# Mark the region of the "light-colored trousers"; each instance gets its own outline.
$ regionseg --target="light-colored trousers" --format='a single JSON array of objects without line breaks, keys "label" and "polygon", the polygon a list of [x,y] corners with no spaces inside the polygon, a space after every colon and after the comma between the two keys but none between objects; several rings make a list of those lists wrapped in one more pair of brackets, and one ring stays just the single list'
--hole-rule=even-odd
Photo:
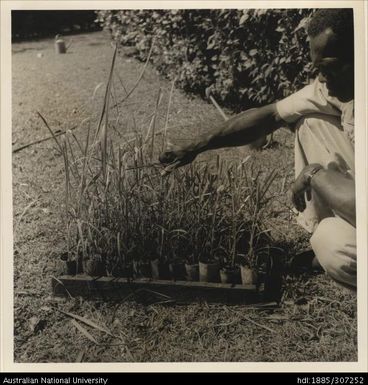
[{"label": "light-colored trousers", "polygon": [[[320,264],[329,275],[338,282],[352,286],[356,286],[356,262],[357,258],[356,243],[356,229],[347,222],[336,215],[322,199],[313,192],[311,201],[307,203],[306,210],[298,216],[298,223],[313,234],[311,238],[311,245]],[[295,171],[296,177],[307,164],[318,163],[327,168],[337,168],[354,178],[354,149],[352,143],[341,127],[340,120],[333,116],[318,114],[313,114],[303,118],[296,124],[295,153]]]}]

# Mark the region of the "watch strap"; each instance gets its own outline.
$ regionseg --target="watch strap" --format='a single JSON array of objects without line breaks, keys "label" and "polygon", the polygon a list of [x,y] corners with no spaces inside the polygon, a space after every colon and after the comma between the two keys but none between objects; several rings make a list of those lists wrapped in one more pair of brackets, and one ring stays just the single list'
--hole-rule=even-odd
[{"label": "watch strap", "polygon": [[305,175],[308,186],[310,186],[311,181],[314,175],[320,171],[320,170],[324,168],[320,165],[316,165],[315,167],[308,171],[307,172]]}]

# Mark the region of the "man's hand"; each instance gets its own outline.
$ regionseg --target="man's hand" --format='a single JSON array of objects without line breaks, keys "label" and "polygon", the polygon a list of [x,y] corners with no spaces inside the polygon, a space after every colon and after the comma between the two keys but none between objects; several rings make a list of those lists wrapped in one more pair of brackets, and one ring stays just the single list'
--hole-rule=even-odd
[{"label": "man's hand", "polygon": [[309,165],[304,168],[296,179],[291,189],[292,195],[292,201],[294,205],[299,212],[303,212],[306,208],[306,204],[305,197],[309,202],[311,199],[311,190],[310,181],[312,176],[317,172],[323,168],[320,164],[314,164]]},{"label": "man's hand", "polygon": [[183,166],[192,162],[196,157],[198,153],[188,147],[187,148],[176,146],[169,144],[164,152],[160,155],[159,160],[163,165],[168,166],[172,165],[176,168]]}]

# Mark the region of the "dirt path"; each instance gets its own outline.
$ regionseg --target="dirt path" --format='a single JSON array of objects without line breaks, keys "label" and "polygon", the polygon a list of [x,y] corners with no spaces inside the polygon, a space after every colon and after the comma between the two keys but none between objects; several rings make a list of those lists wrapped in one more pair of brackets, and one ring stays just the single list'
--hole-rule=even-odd
[{"label": "dirt path", "polygon": [[[15,336],[15,360],[19,362],[73,362],[77,360],[93,362],[160,361],[354,361],[356,357],[356,307],[354,294],[336,291],[335,286],[323,276],[309,281],[291,282],[291,298],[303,297],[302,305],[290,300],[275,316],[238,307],[196,305],[168,308],[131,303],[115,304],[82,301],[78,299],[58,301],[50,297],[50,276],[60,274],[61,264],[59,256],[65,248],[63,221],[63,162],[55,150],[53,141],[48,141],[13,154],[13,193],[15,236],[14,242]],[[113,50],[108,36],[101,32],[74,36],[72,46],[66,55],[54,55],[52,39],[14,44],[12,58],[13,102],[13,149],[49,135],[36,113],[40,111],[53,129],[70,129],[89,117],[93,123],[99,114]],[[125,115],[121,123],[124,130],[129,131],[133,111],[138,125],[147,126],[160,88],[163,95],[162,105],[166,106],[171,85],[169,81],[162,80],[149,66],[131,99],[131,111]],[[202,115],[204,127],[209,122],[222,119],[212,105],[198,99],[191,98],[178,91],[174,91],[169,125],[191,124]],[[97,346],[78,331],[62,313],[58,312],[55,308],[73,312],[105,325],[124,340],[124,345]],[[287,184],[292,179],[292,137],[281,131],[275,138],[283,145],[264,154],[255,154],[268,167],[277,165],[285,172]],[[121,54],[118,59],[118,72],[128,90],[133,86],[145,65]],[[276,333],[268,332],[250,323],[244,318],[244,314],[274,328]],[[117,342],[95,330],[90,331],[101,341],[111,344]],[[230,156],[241,156],[243,149],[227,151]],[[303,238],[302,232],[292,226],[293,236]],[[160,112],[158,125],[165,121],[165,109]],[[176,130],[174,136],[183,138],[187,133]],[[83,125],[75,131],[83,135]]]}]

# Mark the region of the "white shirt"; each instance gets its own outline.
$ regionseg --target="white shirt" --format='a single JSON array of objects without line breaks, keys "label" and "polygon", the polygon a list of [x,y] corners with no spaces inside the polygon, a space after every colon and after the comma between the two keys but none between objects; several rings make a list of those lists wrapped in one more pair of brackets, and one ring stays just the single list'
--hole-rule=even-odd
[{"label": "white shirt", "polygon": [[276,103],[276,109],[281,118],[288,123],[294,123],[302,117],[314,113],[321,113],[338,117],[341,117],[341,124],[345,133],[346,133],[352,143],[354,144],[354,100],[347,103],[340,102],[337,98],[329,96],[325,83],[321,83],[318,79],[315,79],[312,84],[305,86],[303,89]]}]

